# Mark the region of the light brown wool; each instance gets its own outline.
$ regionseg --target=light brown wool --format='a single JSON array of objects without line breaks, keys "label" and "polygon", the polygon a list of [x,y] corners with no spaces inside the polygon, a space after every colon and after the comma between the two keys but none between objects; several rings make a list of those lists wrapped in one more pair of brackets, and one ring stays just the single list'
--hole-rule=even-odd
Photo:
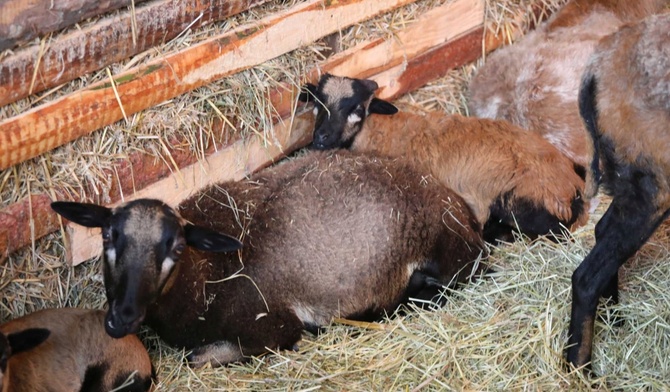
[{"label": "light brown wool", "polygon": [[308,84],[299,99],[307,101],[314,97],[315,124],[313,146],[318,149],[348,148],[357,152],[403,159],[422,172],[430,174],[462,197],[474,213],[487,241],[511,240],[511,231],[515,229],[531,237],[539,235],[560,235],[565,228],[572,230],[586,223],[588,216],[588,200],[583,199],[584,183],[582,170],[539,135],[527,132],[505,120],[481,119],[437,112],[424,115],[398,111],[394,105],[373,96],[379,86],[375,81],[324,74],[317,85]]},{"label": "light brown wool", "polygon": [[574,162],[585,168],[590,165],[592,157],[586,132],[579,114],[577,99],[580,80],[593,49],[600,39],[614,32],[622,25],[659,12],[670,3],[666,0],[572,0],[549,20],[514,44],[500,49],[489,56],[485,65],[481,67],[470,83],[469,113],[479,117],[506,119],[527,130],[540,134]]},{"label": "light brown wool", "polygon": [[542,138],[533,134],[527,134],[521,129],[505,121],[472,118],[435,112],[424,115],[400,112],[392,116],[372,115],[367,118],[352,147],[355,151],[366,151],[409,159],[412,163],[429,171],[438,179],[461,195],[471,208],[481,225],[489,219],[490,206],[503,194],[512,193],[510,204],[521,198],[532,201],[563,221],[575,220],[572,229],[584,224],[588,218],[586,210],[578,217],[573,217],[571,207],[573,199],[583,190],[584,182],[574,171],[573,164]]},{"label": "light brown wool", "polygon": [[90,382],[92,373],[86,374],[89,369],[98,368],[99,386],[104,390],[111,390],[123,383],[135,372],[132,391],[147,391],[151,385],[152,367],[147,351],[139,339],[134,335],[129,335],[121,339],[114,339],[105,332],[104,325],[105,311],[71,308],[41,310],[0,325],[0,332],[7,335],[33,328],[43,328],[49,330],[49,336],[45,341],[33,348],[10,356],[2,382],[2,391],[20,392],[25,391],[79,391],[87,375]]}]

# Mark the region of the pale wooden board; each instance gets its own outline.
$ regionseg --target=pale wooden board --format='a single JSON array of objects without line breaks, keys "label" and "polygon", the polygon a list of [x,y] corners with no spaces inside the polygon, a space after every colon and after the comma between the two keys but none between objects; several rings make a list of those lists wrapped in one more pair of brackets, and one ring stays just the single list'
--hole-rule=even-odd
[{"label": "pale wooden board", "polygon": [[[275,126],[273,133],[267,140],[256,134],[248,140],[241,140],[211,155],[203,161],[193,164],[166,178],[138,191],[124,201],[142,198],[158,198],[170,205],[175,206],[199,190],[210,184],[231,180],[239,180],[284,156],[286,151],[293,151],[299,146],[303,146],[309,142],[314,125],[312,113],[306,113]],[[68,259],[74,266],[84,261],[99,256],[102,251],[100,229],[91,229],[69,223],[66,229],[68,235],[66,244]]]},{"label": "pale wooden board", "polygon": [[289,10],[208,40],[123,73],[114,77],[114,87],[110,81],[98,83],[0,122],[0,170],[34,157],[123,118],[130,115],[218,79],[262,63],[351,25],[368,19],[382,13],[410,3],[416,0],[312,0],[294,7]]},{"label": "pale wooden board", "polygon": [[[357,53],[352,57],[348,51],[337,55],[328,63],[335,63],[335,66],[328,67],[327,71],[332,74],[346,76],[352,69],[365,70],[362,75],[374,75],[393,66],[399,65],[417,56],[483,25],[485,8],[484,0],[461,0],[434,8],[421,15],[416,22],[394,35],[393,39],[386,39],[381,44],[367,43],[362,43],[352,49]],[[346,57],[341,61],[337,61],[337,57]]]}]

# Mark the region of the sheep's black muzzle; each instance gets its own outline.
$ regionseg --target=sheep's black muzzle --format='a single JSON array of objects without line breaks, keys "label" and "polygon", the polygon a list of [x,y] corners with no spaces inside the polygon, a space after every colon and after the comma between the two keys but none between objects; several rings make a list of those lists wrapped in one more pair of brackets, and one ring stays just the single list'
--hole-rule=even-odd
[{"label": "sheep's black muzzle", "polygon": [[128,306],[120,308],[114,304],[111,304],[105,319],[105,329],[108,335],[114,338],[122,338],[129,334],[134,334],[138,332],[140,326],[144,320],[145,312]]}]

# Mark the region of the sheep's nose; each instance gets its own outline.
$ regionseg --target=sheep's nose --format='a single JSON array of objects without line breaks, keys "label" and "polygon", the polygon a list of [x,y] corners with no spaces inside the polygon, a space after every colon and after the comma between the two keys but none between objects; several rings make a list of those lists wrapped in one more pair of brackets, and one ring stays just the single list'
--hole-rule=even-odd
[{"label": "sheep's nose", "polygon": [[316,139],[317,143],[324,143],[326,142],[328,138],[328,134],[326,133],[320,133],[322,134],[317,134],[317,135]]}]

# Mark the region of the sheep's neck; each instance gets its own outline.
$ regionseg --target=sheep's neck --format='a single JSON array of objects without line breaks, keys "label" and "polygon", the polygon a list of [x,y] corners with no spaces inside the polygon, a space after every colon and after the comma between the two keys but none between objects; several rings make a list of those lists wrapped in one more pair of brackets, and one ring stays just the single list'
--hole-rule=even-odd
[{"label": "sheep's neck", "polygon": [[352,145],[351,150],[361,152],[374,152],[382,155],[395,156],[401,156],[406,147],[403,147],[403,139],[400,130],[387,120],[393,116],[371,115],[366,119],[362,128],[357,135]]}]

